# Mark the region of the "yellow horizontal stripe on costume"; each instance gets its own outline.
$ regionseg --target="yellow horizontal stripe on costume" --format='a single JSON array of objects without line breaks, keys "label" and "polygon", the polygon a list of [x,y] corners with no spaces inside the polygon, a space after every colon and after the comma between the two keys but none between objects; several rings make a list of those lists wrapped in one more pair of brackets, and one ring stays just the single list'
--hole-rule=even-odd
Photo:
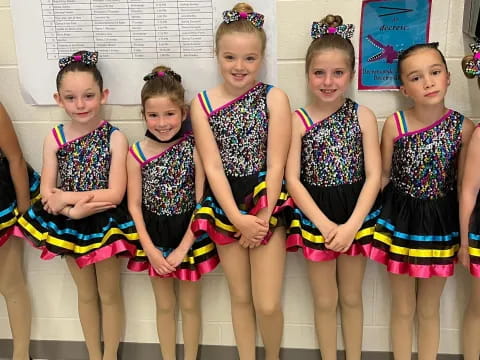
[{"label": "yellow horizontal stripe on costume", "polygon": [[16,222],[17,220],[18,219],[14,218],[9,221],[0,224],[0,230],[13,226]]},{"label": "yellow horizontal stripe on costume", "polygon": [[33,204],[41,198],[41,194],[39,193],[37,196],[32,199],[31,199],[30,203]]},{"label": "yellow horizontal stripe on costume", "polygon": [[213,251],[215,249],[215,245],[212,243],[210,243],[198,249],[195,249],[193,252],[193,256],[187,257],[182,261],[184,262],[188,262],[193,265],[194,263],[195,265],[195,257],[198,257]]},{"label": "yellow horizontal stripe on costume", "polygon": [[393,253],[401,255],[405,255],[422,258],[446,258],[454,256],[459,246],[455,245],[449,249],[444,250],[434,249],[413,249],[392,245],[389,250]]},{"label": "yellow horizontal stripe on costume", "polygon": [[374,238],[390,246],[390,252],[401,255],[406,255],[415,257],[426,258],[431,257],[442,258],[453,257],[459,246],[457,245],[445,250],[435,249],[415,249],[407,248],[392,244],[392,239],[388,236],[375,231]]},{"label": "yellow horizontal stripe on costume", "polygon": [[383,233],[378,232],[374,232],[374,239],[384,243],[384,244],[391,245],[392,245],[392,239],[388,235],[384,235]]},{"label": "yellow horizontal stripe on costume", "polygon": [[121,234],[131,241],[138,240],[138,233],[129,234],[125,234],[121,229],[115,228],[111,229],[106,233],[101,242],[88,245],[84,246],[80,246],[74,243],[61,239],[55,237],[50,235],[44,240],[43,234],[22,218],[20,218],[19,223],[35,238],[40,241],[44,241],[48,243],[56,246],[62,248],[73,251],[77,254],[83,254],[88,252],[99,248],[107,241],[110,236],[117,234]]},{"label": "yellow horizontal stripe on costume", "polygon": [[226,231],[233,232],[233,233],[237,232],[236,228],[234,226],[225,224],[215,217],[215,214],[213,209],[208,207],[202,207],[196,211],[196,214],[206,214],[211,216],[215,221],[215,226],[222,229]]},{"label": "yellow horizontal stripe on costume", "polygon": [[286,200],[289,196],[290,195],[286,192],[281,192],[278,198],[281,200]]},{"label": "yellow horizontal stripe on costume", "polygon": [[480,257],[480,249],[472,247],[469,247],[469,254],[473,256]]},{"label": "yellow horizontal stripe on costume", "polygon": [[361,230],[356,233],[355,239],[358,240],[364,237],[373,235],[374,233],[375,227],[373,226]]},{"label": "yellow horizontal stripe on costume", "polygon": [[266,181],[262,181],[262,182],[255,186],[253,194],[255,195],[253,196],[255,196],[263,190],[266,189]]},{"label": "yellow horizontal stripe on costume", "polygon": [[290,227],[292,228],[292,227],[301,229],[301,236],[308,241],[314,243],[325,243],[325,238],[321,235],[315,235],[301,228],[300,224],[301,224],[299,220],[293,220],[291,223]]}]

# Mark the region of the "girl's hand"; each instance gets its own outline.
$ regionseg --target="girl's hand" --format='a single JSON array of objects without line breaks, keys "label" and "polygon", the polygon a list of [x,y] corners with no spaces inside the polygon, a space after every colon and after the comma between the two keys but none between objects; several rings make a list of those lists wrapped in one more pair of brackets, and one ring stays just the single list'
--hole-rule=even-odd
[{"label": "girl's hand", "polygon": [[235,237],[240,236],[240,239],[244,238],[244,241],[262,241],[267,234],[269,229],[268,223],[264,220],[261,219],[256,216],[252,215],[242,215],[238,218],[240,219],[234,224],[238,231],[235,235]]},{"label": "girl's hand", "polygon": [[185,250],[181,249],[177,247],[167,256],[166,260],[172,267],[176,268],[181,264],[185,257],[189,249]]},{"label": "girl's hand", "polygon": [[151,248],[147,253],[147,256],[151,265],[154,269],[159,275],[166,275],[174,271],[175,271],[175,267],[168,263],[166,259],[164,257],[161,251],[155,248]]},{"label": "girl's hand", "polygon": [[322,224],[320,227],[315,224],[324,238],[325,243],[326,245],[332,241],[332,239],[336,236],[338,229],[339,226],[335,223],[331,221],[326,222],[328,223]]},{"label": "girl's hand", "polygon": [[459,250],[457,256],[461,264],[467,268],[468,270],[470,267],[470,262],[469,249],[468,245],[464,246],[462,245]]},{"label": "girl's hand", "polygon": [[116,205],[109,202],[99,202],[101,201],[89,202],[93,199],[94,195],[91,194],[86,196],[75,204],[73,207],[71,207],[67,214],[68,217],[72,219],[82,219],[94,214],[99,213],[112,208],[116,208]]},{"label": "girl's hand", "polygon": [[354,239],[357,229],[346,222],[345,224],[338,225],[335,235],[330,241],[326,243],[326,247],[331,250],[338,252],[346,252],[350,247]]},{"label": "girl's hand", "polygon": [[59,213],[68,205],[64,198],[64,192],[57,188],[53,188],[51,192],[46,196],[42,198],[42,203],[44,206],[44,210],[51,214],[57,215]]}]

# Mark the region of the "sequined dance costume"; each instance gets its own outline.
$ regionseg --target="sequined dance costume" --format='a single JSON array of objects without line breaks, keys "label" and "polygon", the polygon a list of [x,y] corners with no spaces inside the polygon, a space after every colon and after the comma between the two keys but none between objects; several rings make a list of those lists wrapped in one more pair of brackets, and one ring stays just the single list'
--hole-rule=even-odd
[{"label": "sequined dance costume", "polygon": [[[365,174],[363,153],[362,136],[357,114],[358,104],[347,98],[344,103],[335,113],[320,121],[314,122],[304,108],[295,111],[299,118],[304,124],[306,131],[302,139],[301,164],[300,180],[322,212],[332,221],[338,224],[343,224],[348,220],[353,212],[365,181]],[[287,251],[302,249],[305,258],[312,261],[327,261],[337,258],[341,253],[330,250],[325,247],[325,239],[317,227],[298,208],[294,208],[290,217],[290,224],[287,234]],[[343,254],[368,256],[376,218],[379,212],[377,203],[364,221],[349,249]]]},{"label": "sequined dance costume", "polygon": [[[194,140],[191,133],[186,133],[182,139],[159,154],[147,159],[142,151],[139,141],[130,148],[130,154],[140,163],[142,178],[142,211],[145,224],[151,239],[156,248],[160,250],[165,258],[180,244],[188,228],[196,204],[195,197],[195,166],[193,158],[194,148]],[[129,261],[128,268],[134,271],[148,270],[150,276],[173,277],[183,280],[196,281],[200,279],[202,275],[215,269],[219,262],[215,245],[205,233],[196,239],[182,262],[177,268],[175,272],[165,275],[159,275],[150,264],[146,254],[139,244],[137,256]]]},{"label": "sequined dance costume", "polygon": [[[471,274],[477,277],[480,277],[480,192],[477,196],[476,203],[474,208],[470,219],[469,234],[469,243],[470,265],[470,270]],[[480,124],[476,126],[480,127]]]},{"label": "sequined dance costume", "polygon": [[[215,110],[211,107],[206,90],[198,95],[201,104],[209,119],[210,126],[215,137],[225,173],[230,185],[235,200],[242,213],[255,215],[262,209],[267,207],[266,161],[267,155],[268,123],[267,95],[272,86],[263,83],[259,83],[244,94]],[[192,225],[192,229],[197,236],[206,233],[218,244],[225,245],[237,240],[234,236],[237,230],[228,219],[209,189],[201,204],[197,206]],[[282,210],[292,202],[283,186],[270,220],[270,229],[284,222],[279,216]],[[263,241],[264,245],[272,232]]]},{"label": "sequined dance costume", "polygon": [[428,127],[415,131],[408,131],[404,112],[396,112],[394,116],[399,134],[394,140],[390,181],[383,191],[382,210],[377,221],[370,257],[378,262],[385,264],[389,272],[396,274],[407,274],[412,277],[427,278],[434,276],[446,277],[453,275],[455,258],[459,247],[459,231],[456,180],[458,158],[461,146],[462,125],[464,116],[450,109],[443,117]]},{"label": "sequined dance costume", "polygon": [[[52,215],[45,211],[41,202],[37,202],[20,218],[18,223],[22,232],[33,245],[42,250],[42,259],[50,259],[58,255],[69,255],[74,257],[79,267],[83,267],[98,262],[116,255],[123,255],[134,256],[138,239],[134,224],[124,203],[114,208],[79,220],[71,219],[62,215]],[[111,161],[110,140],[111,132],[118,130],[107,122],[103,121],[101,125],[88,134],[70,141],[66,141],[62,125],[56,126],[52,131],[58,145],[58,149],[56,153],[60,183],[59,188],[64,191],[88,191],[108,188],[108,181]]]},{"label": "sequined dance costume", "polygon": [[[17,222],[20,215],[17,208],[16,193],[10,174],[9,163],[0,151],[0,245],[1,247],[14,232],[14,226]],[[33,203],[40,198],[39,189],[40,191],[40,176],[27,164],[27,169],[29,181],[30,199],[32,203]]]}]

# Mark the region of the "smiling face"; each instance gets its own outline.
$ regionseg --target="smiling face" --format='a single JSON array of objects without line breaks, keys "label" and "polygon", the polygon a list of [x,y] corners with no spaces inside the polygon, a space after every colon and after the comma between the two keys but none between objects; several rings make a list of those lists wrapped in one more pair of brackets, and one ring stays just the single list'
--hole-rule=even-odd
[{"label": "smiling face", "polygon": [[91,72],[77,71],[69,71],[63,75],[59,92],[53,95],[58,105],[63,108],[72,120],[84,124],[93,124],[100,120],[100,106],[106,102],[109,93],[107,89],[101,90],[96,80]]},{"label": "smiling face", "polygon": [[332,48],[317,52],[312,58],[308,71],[308,87],[317,100],[324,102],[343,102],[345,93],[349,86],[352,79],[353,75],[349,61],[348,54],[343,50]]},{"label": "smiling face", "polygon": [[149,131],[156,136],[159,140],[167,142],[175,136],[180,131],[182,123],[186,116],[186,112],[168,96],[154,96],[147,99],[145,102],[144,116],[146,121],[146,125]]},{"label": "smiling face", "polygon": [[423,48],[417,50],[403,60],[400,69],[400,74],[402,82],[400,89],[404,95],[413,99],[416,104],[433,105],[443,103],[450,81],[450,75],[447,70],[446,66],[437,50],[430,48]]},{"label": "smiling face", "polygon": [[233,32],[225,34],[219,39],[217,51],[217,55],[220,72],[227,87],[233,90],[242,92],[246,91],[255,85],[262,63],[263,58],[262,51],[262,43],[258,34],[254,33]]}]

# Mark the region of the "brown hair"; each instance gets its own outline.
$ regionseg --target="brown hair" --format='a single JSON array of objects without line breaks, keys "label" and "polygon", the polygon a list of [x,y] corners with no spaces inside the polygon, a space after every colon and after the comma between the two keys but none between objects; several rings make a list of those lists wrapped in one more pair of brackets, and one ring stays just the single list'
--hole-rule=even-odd
[{"label": "brown hair", "polygon": [[[336,49],[343,50],[348,57],[348,63],[353,73],[355,64],[355,53],[353,45],[349,39],[346,39],[337,34],[326,34],[319,38],[313,40],[308,48],[305,61],[305,72],[308,73],[313,57],[320,52],[327,49]],[[336,27],[343,24],[343,18],[339,15],[332,15],[328,15],[320,21],[321,24],[325,24],[329,27]]]},{"label": "brown hair", "polygon": [[[88,64],[81,61],[76,61],[70,63],[64,67],[60,69],[57,75],[56,79],[56,83],[57,91],[59,91],[61,86],[61,82],[64,75],[68,72],[86,72],[91,73],[99,87],[101,93],[103,90],[103,80],[102,76],[100,72],[94,63]],[[82,55],[87,52],[86,50],[76,51],[72,56]]]},{"label": "brown hair", "polygon": [[181,77],[170,68],[166,66],[161,65],[154,68],[151,73],[145,77],[146,81],[141,91],[141,96],[142,114],[145,114],[145,104],[148,99],[157,96],[168,96],[170,100],[179,106],[183,110],[185,106],[184,94],[185,90],[181,82]]},{"label": "brown hair", "polygon": [[[261,42],[261,52],[263,56],[266,46],[266,36],[265,32],[262,28],[258,28],[252,24],[249,20],[242,18],[236,21],[228,23],[222,22],[219,26],[216,32],[215,41],[215,50],[218,56],[219,41],[223,35],[232,33],[236,32],[245,33],[253,33],[258,35]],[[233,7],[233,11],[249,13],[255,12],[254,11],[253,7],[247,3],[238,3]]]},{"label": "brown hair", "polygon": [[401,65],[404,60],[419,50],[424,49],[432,49],[437,51],[441,58],[443,64],[444,64],[448,73],[448,67],[445,58],[443,54],[438,48],[439,42],[432,42],[430,43],[422,43],[413,45],[408,48],[400,53],[398,57],[397,69],[399,78],[401,84],[403,84],[403,81],[401,77],[402,73]]}]

